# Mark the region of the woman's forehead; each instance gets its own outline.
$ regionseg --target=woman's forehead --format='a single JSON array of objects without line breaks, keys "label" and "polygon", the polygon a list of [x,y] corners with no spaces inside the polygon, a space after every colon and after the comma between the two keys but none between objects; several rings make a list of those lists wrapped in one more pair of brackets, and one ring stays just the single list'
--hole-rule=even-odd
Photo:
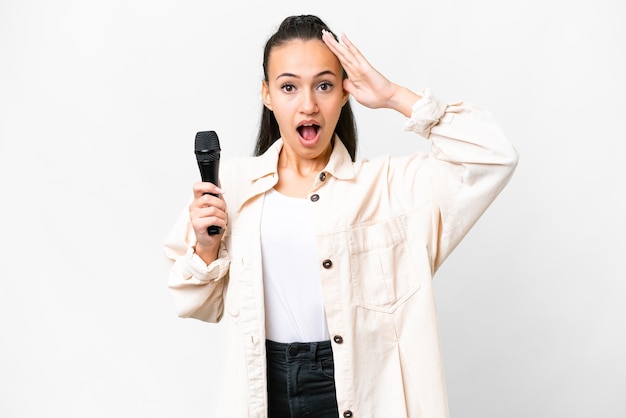
[{"label": "woman's forehead", "polygon": [[330,71],[336,75],[341,75],[341,69],[339,61],[330,49],[320,40],[306,40],[294,39],[271,49],[268,59],[269,78],[273,78],[285,73],[291,74],[302,77],[307,76],[313,76],[326,71]]}]

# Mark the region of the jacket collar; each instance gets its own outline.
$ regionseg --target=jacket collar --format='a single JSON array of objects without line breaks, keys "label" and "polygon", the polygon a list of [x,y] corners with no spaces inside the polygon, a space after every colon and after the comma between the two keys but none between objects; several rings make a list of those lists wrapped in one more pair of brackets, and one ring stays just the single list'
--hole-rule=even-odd
[{"label": "jacket collar", "polygon": [[[267,177],[277,179],[277,167],[279,155],[283,145],[282,137],[273,143],[267,151],[260,156],[253,159],[249,167],[247,175],[248,179],[254,182]],[[355,174],[353,164],[347,150],[337,135],[335,137],[334,146],[329,160],[324,171],[341,180],[349,180],[354,178]]]}]

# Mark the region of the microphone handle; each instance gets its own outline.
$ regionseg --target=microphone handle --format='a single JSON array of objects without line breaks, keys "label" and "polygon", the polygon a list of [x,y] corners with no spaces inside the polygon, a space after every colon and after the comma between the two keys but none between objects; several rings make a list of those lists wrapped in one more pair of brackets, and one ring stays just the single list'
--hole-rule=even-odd
[{"label": "microphone handle", "polygon": [[[200,170],[202,182],[209,182],[217,186],[218,181],[219,163],[219,159],[216,160],[205,162],[197,162]],[[208,234],[211,235],[218,235],[222,233],[222,228],[218,226],[212,225],[207,228]],[[208,193],[204,194],[210,194],[218,198],[218,194]]]}]

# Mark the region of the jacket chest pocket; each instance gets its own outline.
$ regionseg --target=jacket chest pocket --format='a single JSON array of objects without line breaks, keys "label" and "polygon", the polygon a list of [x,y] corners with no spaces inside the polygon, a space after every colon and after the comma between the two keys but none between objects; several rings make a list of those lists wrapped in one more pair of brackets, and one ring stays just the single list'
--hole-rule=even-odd
[{"label": "jacket chest pocket", "polygon": [[394,311],[420,288],[417,272],[407,241],[404,226],[400,217],[381,222],[362,224],[352,227],[348,232],[348,238],[350,250],[351,277],[356,303],[364,308],[390,313]]}]

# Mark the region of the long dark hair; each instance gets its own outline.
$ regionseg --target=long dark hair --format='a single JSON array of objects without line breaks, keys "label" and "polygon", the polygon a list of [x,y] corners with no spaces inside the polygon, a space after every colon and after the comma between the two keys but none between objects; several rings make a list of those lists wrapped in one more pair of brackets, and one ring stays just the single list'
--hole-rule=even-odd
[{"label": "long dark hair", "polygon": [[[280,25],[277,31],[267,41],[264,49],[263,66],[264,80],[268,82],[268,59],[272,49],[294,39],[298,39],[306,41],[316,39],[322,40],[322,30],[330,31],[337,40],[336,36],[319,17],[311,15],[288,16]],[[355,120],[349,100],[342,108],[335,131],[350,154],[352,161],[356,160],[357,142],[357,136]],[[280,136],[279,126],[273,112],[263,105],[255,151],[255,155],[262,155]],[[342,77],[347,78],[345,70]]]}]

